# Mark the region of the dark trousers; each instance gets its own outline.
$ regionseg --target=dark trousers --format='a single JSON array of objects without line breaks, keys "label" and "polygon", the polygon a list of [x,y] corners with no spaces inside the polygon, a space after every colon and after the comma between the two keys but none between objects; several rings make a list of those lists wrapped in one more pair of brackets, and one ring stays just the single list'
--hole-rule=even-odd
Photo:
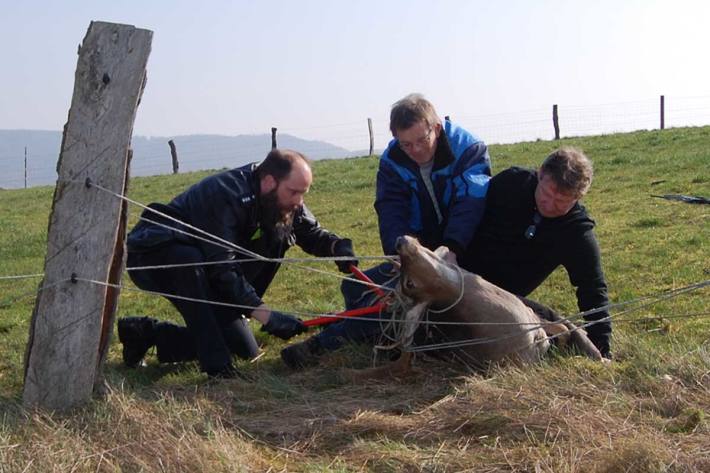
[{"label": "dark trousers", "polygon": [[[382,334],[383,325],[391,317],[388,313],[365,315],[369,319],[378,318],[382,321],[364,321],[357,318],[348,319],[330,324],[315,336],[323,348],[330,351],[337,349],[347,342],[362,343],[375,343]],[[367,286],[348,280],[344,280],[341,286],[341,291],[344,297],[346,310],[370,306],[376,301],[376,295],[372,293]],[[386,283],[390,287],[395,287],[398,274],[391,263],[384,263],[363,272],[375,283],[381,285]]]},{"label": "dark trousers", "polygon": [[[186,326],[181,326],[167,322],[162,322],[155,325],[155,332],[157,355],[160,362],[172,362],[198,360],[203,371],[215,372],[230,364],[232,353],[243,359],[254,358],[258,353],[258,346],[247,321],[239,310],[234,308],[167,297],[184,319]],[[141,289],[203,300],[217,301],[218,297],[210,286],[206,272],[203,266],[186,267],[130,271],[129,274],[134,283]],[[128,252],[128,267],[162,265],[203,262],[204,258],[198,247],[176,242],[144,252]]]}]

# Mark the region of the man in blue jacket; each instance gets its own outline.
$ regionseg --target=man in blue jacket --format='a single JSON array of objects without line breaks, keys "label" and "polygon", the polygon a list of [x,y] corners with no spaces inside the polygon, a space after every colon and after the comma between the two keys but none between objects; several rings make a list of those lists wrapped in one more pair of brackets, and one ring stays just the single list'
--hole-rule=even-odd
[{"label": "man in blue jacket", "polygon": [[[448,121],[443,124],[431,103],[419,94],[410,94],[394,104],[390,116],[390,130],[394,138],[381,157],[377,176],[375,208],[378,216],[380,237],[385,256],[395,254],[395,240],[402,235],[416,236],[423,245],[433,250],[443,245],[450,249],[452,262],[463,255],[483,215],[487,186],[491,173],[489,154],[485,143],[462,128]],[[379,336],[381,329],[379,323],[353,319],[332,324],[318,334],[301,343],[289,346],[282,351],[282,358],[287,365],[295,369],[314,364],[322,353],[337,349],[346,341],[361,342]],[[345,280],[342,289],[347,309],[369,305],[371,300],[363,296],[364,290],[362,285]],[[365,272],[375,283],[382,284],[394,276],[391,263],[385,263]]]},{"label": "man in blue jacket", "polygon": [[424,246],[433,249],[442,245],[447,246],[458,258],[468,245],[483,214],[487,184],[491,174],[489,153],[484,142],[460,127],[448,121],[441,123],[432,104],[418,94],[411,94],[393,105],[390,120],[390,129],[394,137],[381,157],[378,174],[375,206],[378,216],[381,243],[386,256],[395,254],[394,244],[398,237],[406,234],[416,236]]},{"label": "man in blue jacket", "polygon": [[[303,154],[288,150],[272,150],[261,164],[251,164],[208,177],[173,199],[168,205],[154,204],[149,206],[163,215],[146,210],[127,240],[129,268],[148,267],[130,271],[130,277],[139,288],[180,297],[166,296],[182,315],[186,327],[146,317],[129,317],[118,320],[118,335],[123,347],[123,359],[126,366],[138,366],[151,346],[155,346],[159,362],[199,361],[201,367],[210,377],[231,378],[240,375],[231,363],[231,354],[244,358],[254,358],[258,353],[257,343],[245,317],[250,317],[260,322],[264,332],[287,340],[307,329],[302,322],[290,315],[269,309],[261,299],[280,266],[278,262],[260,260],[238,261],[255,253],[266,258],[282,258],[289,247],[298,244],[304,251],[317,256],[354,256],[351,242],[323,229],[302,201],[312,182],[312,172]],[[356,260],[335,263],[345,272]],[[163,216],[169,216],[204,231],[199,232]],[[184,265],[165,268],[155,267],[163,265]],[[220,303],[242,306],[237,309]],[[197,302],[206,300],[216,303]]]}]

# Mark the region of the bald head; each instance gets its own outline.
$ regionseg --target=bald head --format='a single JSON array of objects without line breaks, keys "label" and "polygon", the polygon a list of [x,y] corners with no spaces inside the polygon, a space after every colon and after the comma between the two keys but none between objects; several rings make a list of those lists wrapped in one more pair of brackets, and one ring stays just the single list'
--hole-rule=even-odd
[{"label": "bald head", "polygon": [[283,212],[292,212],[303,205],[303,197],[309,190],[312,183],[312,173],[310,165],[306,157],[302,154],[295,151],[274,149],[269,153],[264,161],[257,166],[256,173],[259,178],[261,195],[271,195],[275,197],[278,208]]},{"label": "bald head", "polygon": [[310,169],[309,161],[303,154],[296,151],[285,149],[274,149],[269,152],[264,160],[256,167],[256,174],[259,179],[263,179],[270,174],[275,180],[279,181],[287,177],[291,172],[293,167],[298,164],[304,165]]}]

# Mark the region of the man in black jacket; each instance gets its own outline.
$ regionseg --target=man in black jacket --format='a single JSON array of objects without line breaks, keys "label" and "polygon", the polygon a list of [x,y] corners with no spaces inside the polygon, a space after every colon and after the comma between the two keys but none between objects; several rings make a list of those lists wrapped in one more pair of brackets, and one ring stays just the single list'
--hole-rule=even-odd
[{"label": "man in black jacket", "polygon": [[[519,296],[526,296],[539,286],[557,267],[563,266],[567,272],[571,283],[575,287],[579,310],[586,311],[608,305],[607,287],[601,264],[600,251],[593,229],[595,224],[579,201],[590,188],[593,173],[591,163],[581,151],[573,148],[562,148],[547,157],[538,171],[513,167],[499,173],[489,181],[484,215],[471,243],[460,263],[462,267]],[[610,357],[611,324],[606,309],[586,316],[587,321],[604,320],[586,327],[590,339],[605,357]],[[534,311],[545,310],[534,303],[529,303]]]},{"label": "man in black jacket", "polygon": [[[130,277],[139,288],[181,297],[167,297],[183,316],[186,327],[146,317],[129,317],[118,320],[118,335],[123,347],[123,359],[126,366],[136,366],[141,363],[148,349],[155,345],[159,362],[199,361],[202,370],[212,377],[229,378],[240,375],[231,363],[231,353],[246,359],[257,356],[258,346],[244,316],[259,320],[263,331],[285,340],[307,329],[298,318],[270,309],[260,299],[278,270],[280,263],[253,258],[254,254],[269,258],[282,258],[289,247],[298,244],[304,251],[317,256],[354,256],[351,242],[322,228],[302,201],[312,182],[310,165],[302,154],[288,150],[272,150],[262,163],[248,165],[210,176],[176,197],[168,205],[154,204],[148,206],[164,215],[146,210],[127,238],[129,268],[153,267],[130,271]],[[353,261],[337,261],[338,267],[345,273]],[[170,216],[187,225],[179,224],[163,215]],[[165,268],[155,268],[162,265],[184,265]],[[243,306],[238,309],[220,303]],[[196,300],[208,300],[216,303],[204,303]],[[246,256],[252,261],[241,261]]]}]

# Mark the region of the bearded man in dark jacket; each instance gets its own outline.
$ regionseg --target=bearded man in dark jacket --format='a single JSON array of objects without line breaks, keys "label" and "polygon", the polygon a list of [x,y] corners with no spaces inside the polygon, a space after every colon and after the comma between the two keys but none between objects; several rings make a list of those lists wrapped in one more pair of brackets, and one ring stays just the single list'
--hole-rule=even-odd
[{"label": "bearded man in dark jacket", "polygon": [[[316,256],[354,256],[352,242],[322,228],[302,200],[312,182],[312,173],[307,159],[300,153],[288,150],[272,150],[261,164],[251,164],[208,177],[176,197],[167,205],[153,204],[145,211],[127,239],[129,275],[140,289],[163,293],[178,310],[186,322],[183,326],[146,317],[129,317],[118,320],[118,335],[123,347],[123,359],[126,366],[137,366],[151,347],[155,346],[159,362],[199,361],[201,367],[210,377],[231,378],[240,375],[231,362],[232,353],[247,360],[258,355],[258,346],[246,318],[253,318],[262,324],[261,330],[283,339],[288,339],[306,330],[302,322],[293,316],[270,309],[261,299],[280,266],[279,262],[264,259],[281,259],[289,247],[297,244],[306,252]],[[344,271],[356,260],[335,263]]]}]

